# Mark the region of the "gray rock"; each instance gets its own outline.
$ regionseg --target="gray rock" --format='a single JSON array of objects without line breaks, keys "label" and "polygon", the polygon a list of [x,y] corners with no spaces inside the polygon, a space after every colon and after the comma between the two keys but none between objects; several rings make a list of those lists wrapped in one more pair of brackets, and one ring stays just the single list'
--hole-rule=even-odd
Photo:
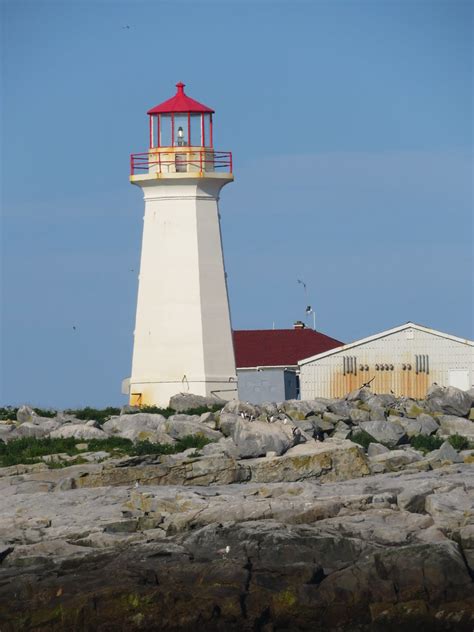
[{"label": "gray rock", "polygon": [[422,414],[417,417],[417,421],[420,422],[421,426],[420,430],[420,434],[427,436],[434,434],[438,430],[439,426],[437,422],[433,418],[433,417],[427,414]]},{"label": "gray rock", "polygon": [[420,434],[421,430],[421,422],[417,419],[403,418],[399,418],[399,423],[404,429],[407,436],[410,437]]},{"label": "gray rock", "polygon": [[67,425],[64,425],[55,430],[50,433],[51,438],[72,438],[84,440],[97,439],[105,439],[109,436],[104,431],[97,428],[87,426],[83,424],[71,424]]},{"label": "gray rock", "polygon": [[367,453],[368,457],[373,457],[381,454],[385,454],[389,452],[389,449],[385,446],[381,444],[377,443],[370,443],[367,449]]},{"label": "gray rock", "polygon": [[332,424],[333,428],[340,421],[344,421],[344,419],[342,416],[335,413],[329,412],[325,412],[327,413],[323,413],[323,417],[322,418],[324,422]]},{"label": "gray rock", "polygon": [[313,400],[290,400],[286,401],[282,404],[281,409],[294,419],[302,420],[306,417],[311,415],[324,413],[327,409],[329,400],[319,399]]},{"label": "gray rock", "polygon": [[23,405],[18,409],[16,417],[20,423],[31,422],[37,415],[35,411],[31,407],[26,405]]},{"label": "gray rock", "polygon": [[265,456],[268,451],[274,451],[279,455],[283,454],[296,442],[290,424],[286,425],[280,422],[270,423],[257,421],[251,422],[240,419],[233,426],[231,432],[232,438],[238,449],[240,458],[245,458]]},{"label": "gray rock", "polygon": [[25,422],[19,425],[16,429],[16,433],[17,437],[32,437],[39,438],[46,437],[51,432],[57,429],[60,425],[59,423],[51,419],[45,419],[44,423]]},{"label": "gray rock", "polygon": [[439,433],[446,436],[458,434],[474,441],[474,422],[464,418],[448,415],[440,415],[438,418],[440,426]]},{"label": "gray rock", "polygon": [[207,412],[200,415],[199,422],[206,425],[207,426],[212,429],[215,430],[217,429],[217,419],[215,414],[211,412]]},{"label": "gray rock", "polygon": [[131,414],[139,413],[140,411],[140,407],[136,406],[129,405],[125,405],[121,408],[120,413],[120,415]]},{"label": "gray rock", "polygon": [[231,436],[233,429],[238,421],[242,419],[239,414],[235,413],[227,412],[221,412],[219,420],[218,428],[222,433],[225,437]]},{"label": "gray rock", "polygon": [[433,486],[426,483],[408,487],[398,494],[397,499],[398,507],[403,511],[407,511],[413,513],[417,513],[421,514],[425,513],[425,505],[426,499],[433,491]]},{"label": "gray rock", "polygon": [[187,436],[203,436],[211,440],[218,440],[222,438],[222,433],[218,431],[210,429],[209,427],[197,421],[179,420],[169,418],[165,423],[164,427],[166,434],[167,434],[174,439],[182,439]]},{"label": "gray rock", "polygon": [[346,396],[346,400],[350,402],[357,402],[355,401],[367,402],[373,395],[372,391],[368,387],[364,387],[355,390],[351,392]]},{"label": "gray rock", "polygon": [[370,414],[368,411],[361,409],[356,408],[352,408],[349,414],[349,417],[352,422],[352,423],[357,424],[361,422],[368,421],[370,420]]},{"label": "gray rock", "polygon": [[372,473],[391,472],[402,470],[408,465],[422,460],[422,456],[417,452],[413,450],[393,450],[386,453],[380,454],[369,458],[369,465]]},{"label": "gray rock", "polygon": [[254,405],[250,403],[239,400],[232,400],[227,402],[221,412],[221,416],[225,413],[231,413],[239,416],[240,417],[242,413],[250,417],[258,418],[262,413],[262,409],[260,406]]},{"label": "gray rock", "polygon": [[149,441],[155,443],[173,443],[173,439],[166,433],[165,426],[165,419],[162,415],[146,413],[137,413],[139,414],[125,415],[113,417],[102,425],[102,429],[109,435],[115,435],[135,441]]},{"label": "gray rock", "polygon": [[171,397],[169,404],[169,407],[178,412],[185,412],[193,408],[204,407],[210,408],[217,405],[224,407],[226,402],[216,397],[207,397],[186,393],[180,393]]},{"label": "gray rock", "polygon": [[453,447],[449,442],[450,441],[445,441],[439,449],[429,452],[425,457],[428,461],[433,462],[443,462],[447,461],[453,463],[459,463],[463,462],[463,458]]},{"label": "gray rock", "polygon": [[343,400],[336,400],[328,405],[329,411],[338,415],[344,419],[349,419],[351,411],[354,407],[350,402]]},{"label": "gray rock", "polygon": [[239,458],[239,451],[231,437],[225,437],[227,438],[222,438],[218,441],[214,443],[211,443],[203,447],[200,451],[203,456],[210,456],[219,454],[223,454],[232,458],[237,459]]},{"label": "gray rock", "polygon": [[367,422],[360,422],[359,427],[373,437],[377,442],[385,444],[391,447],[394,447],[403,442],[406,438],[406,433],[402,426],[398,422],[378,421],[371,421]]},{"label": "gray rock", "polygon": [[428,391],[426,398],[429,409],[434,412],[442,412],[448,414],[462,417],[467,415],[470,411],[472,399],[469,393],[456,388],[452,386],[444,387],[436,386],[432,386]]},{"label": "gray rock", "polygon": [[334,435],[333,433],[332,438],[343,439],[347,439],[351,433],[351,427],[343,421],[339,421],[336,425]]},{"label": "gray rock", "polygon": [[167,421],[171,422],[175,422],[175,421],[179,422],[181,421],[198,422],[199,424],[201,416],[199,415],[178,414],[174,414],[167,418]]}]

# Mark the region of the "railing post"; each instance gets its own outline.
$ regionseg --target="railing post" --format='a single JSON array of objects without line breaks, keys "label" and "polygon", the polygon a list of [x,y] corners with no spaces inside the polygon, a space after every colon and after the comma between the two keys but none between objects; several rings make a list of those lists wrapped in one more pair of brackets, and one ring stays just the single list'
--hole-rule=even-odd
[{"label": "railing post", "polygon": [[203,151],[201,151],[199,152],[200,160],[200,172],[202,175],[203,171]]},{"label": "railing post", "polygon": [[130,175],[134,175],[134,161],[133,154],[131,154],[130,157]]},{"label": "railing post", "polygon": [[230,169],[230,173],[233,173],[233,169],[232,154],[233,153],[229,152],[229,159]]}]

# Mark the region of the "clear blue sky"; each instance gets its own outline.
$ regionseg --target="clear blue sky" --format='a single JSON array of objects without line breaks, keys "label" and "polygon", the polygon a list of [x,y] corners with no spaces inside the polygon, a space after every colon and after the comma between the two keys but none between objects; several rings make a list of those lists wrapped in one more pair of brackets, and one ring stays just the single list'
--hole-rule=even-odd
[{"label": "clear blue sky", "polygon": [[472,3],[457,0],[423,1],[280,1],[60,2],[4,0],[2,5],[3,39],[3,244],[2,404],[27,402],[45,406],[107,405],[123,402],[119,384],[130,372],[143,210],[140,191],[128,183],[128,153],[147,149],[147,109],[173,95],[176,81],[185,81],[189,95],[215,108],[215,148],[234,151],[235,182],[224,189],[221,200],[222,228],[234,328],[284,328],[303,318],[306,300],[298,278],[307,283],[309,303],[317,310],[317,329],[347,342],[411,320],[464,337],[473,337],[472,288]]}]

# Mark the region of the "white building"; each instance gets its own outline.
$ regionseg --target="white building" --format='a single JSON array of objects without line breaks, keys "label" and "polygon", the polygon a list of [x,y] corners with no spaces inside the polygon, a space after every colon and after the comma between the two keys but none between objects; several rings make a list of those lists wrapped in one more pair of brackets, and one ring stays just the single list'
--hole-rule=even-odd
[{"label": "white building", "polygon": [[422,398],[433,383],[443,386],[451,385],[466,390],[474,386],[474,342],[409,322],[403,325],[299,361],[301,399],[311,399],[317,397],[342,397],[352,390],[369,383],[372,390],[377,393],[393,393],[398,396]]},{"label": "white building", "polygon": [[123,382],[123,391],[129,394],[131,404],[167,406],[172,395],[183,392],[230,399],[237,396],[237,382],[226,280],[221,239],[218,200],[222,187],[233,180],[231,152],[217,152],[213,145],[213,110],[184,94],[184,84],[178,82],[176,95],[148,111],[149,119],[149,148],[145,153],[132,155],[130,181],[142,190],[145,202],[144,223],[131,377]]}]

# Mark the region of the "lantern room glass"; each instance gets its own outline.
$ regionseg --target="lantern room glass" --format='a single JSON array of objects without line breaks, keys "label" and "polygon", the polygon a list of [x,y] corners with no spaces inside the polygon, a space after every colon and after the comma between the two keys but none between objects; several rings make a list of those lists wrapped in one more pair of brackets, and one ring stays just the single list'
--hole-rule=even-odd
[{"label": "lantern room glass", "polygon": [[150,148],[165,147],[194,146],[209,147],[213,147],[212,122],[212,114],[208,113],[188,113],[166,113],[150,116],[149,130],[150,140]]}]

